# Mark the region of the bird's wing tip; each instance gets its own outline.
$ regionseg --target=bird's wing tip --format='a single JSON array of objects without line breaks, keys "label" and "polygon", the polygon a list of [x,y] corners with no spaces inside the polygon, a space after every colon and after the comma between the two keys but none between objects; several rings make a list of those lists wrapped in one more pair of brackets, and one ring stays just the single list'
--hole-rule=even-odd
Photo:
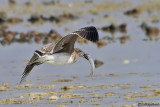
[{"label": "bird's wing tip", "polygon": [[19,83],[20,86],[24,81],[22,79]]},{"label": "bird's wing tip", "polygon": [[73,32],[74,34],[78,34],[77,35],[82,37],[93,42],[97,42],[99,39],[99,35],[97,30],[96,27],[92,26],[90,26],[82,28],[77,31]]},{"label": "bird's wing tip", "polygon": [[21,79],[19,83],[22,84],[31,71],[33,69],[34,65],[32,63],[31,65],[27,65],[24,72],[23,73]]},{"label": "bird's wing tip", "polygon": [[29,74],[24,73],[23,74],[19,83],[20,84],[22,84],[25,80],[28,75]]}]

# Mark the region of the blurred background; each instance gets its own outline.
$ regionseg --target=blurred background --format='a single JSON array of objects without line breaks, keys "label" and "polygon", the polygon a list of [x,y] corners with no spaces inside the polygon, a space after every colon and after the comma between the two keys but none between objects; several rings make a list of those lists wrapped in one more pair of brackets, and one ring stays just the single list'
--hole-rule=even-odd
[{"label": "blurred background", "polygon": [[[135,107],[139,104],[155,104],[159,106],[160,91],[159,78],[160,74],[159,70],[160,56],[160,38],[159,34],[160,24],[160,0],[87,0],[18,0],[1,0],[0,3],[0,79],[0,106],[15,106],[19,105],[24,107],[33,106],[38,106],[73,107],[95,106],[102,107],[108,106]],[[79,29],[88,26],[95,26],[98,31],[100,40],[96,43],[92,43],[86,40],[79,38],[76,43],[75,47],[79,48],[90,54],[94,60],[96,67],[93,78],[89,77],[90,72],[91,70],[90,65],[85,59],[81,58],[74,64],[63,66],[53,66],[44,64],[34,68],[23,85],[18,84],[28,60],[32,57],[34,51],[49,43],[58,41],[63,37],[68,34]]]}]

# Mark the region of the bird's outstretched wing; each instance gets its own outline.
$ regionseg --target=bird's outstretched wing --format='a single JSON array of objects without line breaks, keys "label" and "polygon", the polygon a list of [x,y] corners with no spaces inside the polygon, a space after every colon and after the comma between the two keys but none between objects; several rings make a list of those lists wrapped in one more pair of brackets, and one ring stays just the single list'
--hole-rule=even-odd
[{"label": "bird's outstretched wing", "polygon": [[97,30],[94,26],[92,26],[88,27],[82,28],[77,31],[73,32],[70,34],[64,37],[58,42],[54,48],[53,52],[55,53],[58,52],[63,52],[72,53],[74,49],[74,45],[76,40],[77,40],[78,37],[81,37],[85,39],[89,40],[93,42],[97,42],[99,40],[99,36]]},{"label": "bird's outstretched wing", "polygon": [[44,55],[53,53],[53,49],[55,45],[55,43],[50,43],[46,45],[38,50],[35,51],[34,54],[28,63],[22,75],[22,77],[20,83],[22,83],[26,78],[29,74],[35,65],[37,65],[41,64],[41,62],[37,62],[37,61],[39,58],[40,57]]},{"label": "bird's outstretched wing", "polygon": [[21,78],[20,84],[24,81],[31,71],[35,65],[37,65],[39,63],[35,64],[37,63],[35,62],[39,57],[35,52],[34,54],[28,63],[27,66],[26,66]]},{"label": "bird's outstretched wing", "polygon": [[24,81],[29,74],[31,70],[32,70],[35,65],[33,64],[29,65],[27,65],[22,75],[21,79],[20,84]]}]

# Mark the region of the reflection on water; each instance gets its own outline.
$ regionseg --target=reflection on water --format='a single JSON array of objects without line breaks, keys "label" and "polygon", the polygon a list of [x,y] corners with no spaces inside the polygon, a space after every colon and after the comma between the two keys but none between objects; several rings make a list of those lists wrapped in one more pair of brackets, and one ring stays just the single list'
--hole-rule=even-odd
[{"label": "reflection on water", "polygon": [[[98,106],[103,107],[107,105],[111,106],[134,107],[138,105],[138,103],[159,103],[159,96],[160,92],[159,87],[159,63],[160,59],[159,50],[159,40],[160,42],[159,32],[160,24],[159,26],[160,17],[158,13],[159,11],[160,1],[151,1],[153,2],[133,0],[124,1],[122,0],[117,2],[100,0],[99,2],[93,0],[71,1],[42,1],[10,0],[8,1],[0,1],[0,48],[1,52],[0,61],[0,73],[1,77],[0,82],[0,105],[17,106],[18,103],[21,106],[49,106],[64,107],[69,106],[73,107],[78,106]],[[24,84],[18,85],[25,66],[35,50],[40,48],[45,44],[52,42],[56,42],[60,40],[60,38],[77,29],[91,25],[96,26],[100,36],[100,41],[94,44],[80,38],[78,40],[75,47],[82,49],[87,53],[89,53],[95,60],[96,67],[93,78],[89,77],[90,69],[89,63],[81,58],[74,64],[63,66],[42,65],[34,68],[32,73],[29,76]]]}]

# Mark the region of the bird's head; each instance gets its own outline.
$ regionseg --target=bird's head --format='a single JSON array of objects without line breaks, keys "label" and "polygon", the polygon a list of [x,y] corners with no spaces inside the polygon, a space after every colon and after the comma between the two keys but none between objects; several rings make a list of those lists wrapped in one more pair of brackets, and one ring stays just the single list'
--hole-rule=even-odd
[{"label": "bird's head", "polygon": [[87,56],[86,58],[86,53],[81,50],[82,49],[75,48],[75,50],[76,54],[80,57],[82,57],[88,60]]}]

